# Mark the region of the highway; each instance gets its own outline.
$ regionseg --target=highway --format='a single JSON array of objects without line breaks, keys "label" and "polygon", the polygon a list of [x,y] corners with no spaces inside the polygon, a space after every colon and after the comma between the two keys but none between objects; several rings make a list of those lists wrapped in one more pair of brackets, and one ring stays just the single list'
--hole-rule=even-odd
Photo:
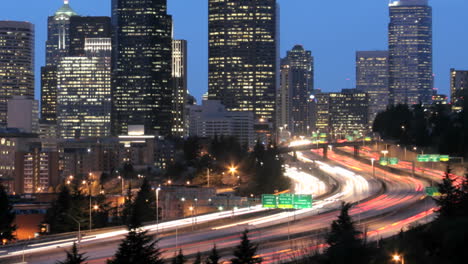
[{"label": "highway", "polygon": [[[324,191],[324,183],[307,172],[307,166],[316,166],[331,175],[339,184],[339,189],[323,199],[314,203],[314,208],[295,211],[276,211],[272,214],[257,216],[266,210],[259,207],[250,208],[201,216],[196,219],[199,225],[194,232],[190,229],[194,219],[189,218],[146,227],[152,235],[163,229],[164,233],[158,245],[165,250],[164,256],[170,258],[178,248],[182,248],[185,254],[192,255],[199,251],[208,252],[215,243],[227,260],[232,249],[239,241],[239,233],[246,228],[251,229],[251,239],[260,244],[259,255],[265,259],[265,264],[305,255],[312,250],[325,247],[323,240],[323,231],[336,218],[341,201],[357,203],[350,212],[360,228],[367,230],[367,235],[371,240],[392,235],[416,221],[429,221],[433,217],[434,204],[426,198],[423,191],[428,182],[409,177],[396,175],[376,168],[375,173],[376,178],[372,178],[372,167],[329,151],[330,162],[319,161],[317,154],[311,151],[298,153],[299,164],[290,164],[287,172],[293,175],[297,192],[311,191],[318,195]],[[0,263],[18,263],[24,251],[28,263],[52,263],[64,257],[64,249],[68,248],[72,241],[54,241],[54,243],[23,248],[13,248],[6,252],[0,251]],[[114,254],[118,244],[126,232],[123,230],[91,237],[85,237],[80,247],[89,257],[90,263],[102,263]],[[174,231],[179,228],[177,236]],[[244,219],[237,219],[240,215]],[[254,217],[253,212],[258,213]]]}]

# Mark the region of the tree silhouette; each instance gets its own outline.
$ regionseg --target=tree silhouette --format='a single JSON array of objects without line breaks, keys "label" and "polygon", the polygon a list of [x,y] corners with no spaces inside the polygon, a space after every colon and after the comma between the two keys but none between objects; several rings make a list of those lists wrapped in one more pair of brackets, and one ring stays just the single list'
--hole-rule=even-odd
[{"label": "tree silhouette", "polygon": [[187,262],[187,260],[185,256],[183,254],[182,249],[179,249],[179,251],[177,255],[175,254],[174,253],[174,257],[172,261],[172,264],[183,264]]},{"label": "tree silhouette", "polygon": [[236,248],[234,252],[234,257],[235,258],[231,259],[232,264],[253,264],[260,263],[262,262],[262,258],[256,257],[255,258],[258,246],[250,242],[248,235],[250,231],[246,230],[242,233],[241,243]]},{"label": "tree silhouette", "polygon": [[4,241],[11,241],[15,239],[14,231],[16,231],[16,227],[13,223],[16,217],[13,211],[13,207],[9,200],[8,196],[3,186],[0,183],[0,244],[4,243]]},{"label": "tree silhouette", "polygon": [[337,220],[334,220],[331,226],[331,231],[326,239],[329,246],[325,253],[330,263],[336,264],[347,263],[367,263],[367,259],[370,258],[367,248],[363,240],[359,236],[362,232],[357,231],[349,215],[349,209],[351,208],[351,204],[342,203],[341,212]]},{"label": "tree silhouette", "polygon": [[211,251],[209,256],[208,257],[205,262],[207,264],[218,264],[220,259],[220,258],[216,245],[214,245]]},{"label": "tree silhouette", "polygon": [[66,254],[67,255],[66,260],[62,262],[60,261],[57,262],[57,264],[82,264],[86,262],[87,257],[84,257],[84,254],[80,253],[79,252],[76,243],[73,243],[73,245],[71,251],[67,251]]},{"label": "tree silhouette", "polygon": [[155,240],[144,231],[133,229],[129,231],[126,237],[121,243],[116,254],[113,259],[106,262],[109,264],[132,264],[136,263],[155,264],[165,264],[161,256],[162,252],[157,246],[158,240]]}]

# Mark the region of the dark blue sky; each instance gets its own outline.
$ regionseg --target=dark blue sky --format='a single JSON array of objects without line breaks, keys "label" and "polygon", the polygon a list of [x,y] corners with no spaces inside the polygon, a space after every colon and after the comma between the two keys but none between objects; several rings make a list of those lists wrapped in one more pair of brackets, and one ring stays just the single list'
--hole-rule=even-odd
[{"label": "dark blue sky", "polygon": [[[315,86],[325,91],[337,91],[342,88],[355,87],[355,50],[370,50],[387,49],[388,0],[278,0],[281,8],[281,56],[295,44],[301,44],[315,55]],[[430,0],[434,14],[434,71],[436,75],[435,86],[443,93],[447,94],[449,90],[449,68],[468,69],[468,0]],[[189,40],[189,91],[199,99],[207,89],[207,0],[168,0],[169,13],[173,15],[175,26],[175,37]],[[39,97],[39,67],[44,65],[45,42],[48,16],[61,6],[63,0],[3,0],[0,9],[0,20],[23,20],[33,22],[36,26],[36,97]],[[110,0],[70,0],[71,6],[81,15],[110,15]]]}]

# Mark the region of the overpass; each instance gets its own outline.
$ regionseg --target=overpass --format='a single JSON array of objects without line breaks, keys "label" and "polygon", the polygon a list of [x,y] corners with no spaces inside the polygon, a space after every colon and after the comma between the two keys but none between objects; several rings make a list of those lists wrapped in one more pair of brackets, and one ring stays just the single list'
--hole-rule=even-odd
[{"label": "overpass", "polygon": [[368,145],[375,144],[381,141],[357,141],[347,142],[349,141],[338,143],[340,142],[320,143],[314,143],[302,144],[294,146],[280,147],[278,149],[280,153],[286,153],[300,151],[304,151],[314,149],[323,149],[323,157],[326,159],[328,156],[328,152],[330,145],[332,148],[339,147],[345,147],[350,146],[354,148],[354,156],[359,158],[359,152],[361,147]]}]

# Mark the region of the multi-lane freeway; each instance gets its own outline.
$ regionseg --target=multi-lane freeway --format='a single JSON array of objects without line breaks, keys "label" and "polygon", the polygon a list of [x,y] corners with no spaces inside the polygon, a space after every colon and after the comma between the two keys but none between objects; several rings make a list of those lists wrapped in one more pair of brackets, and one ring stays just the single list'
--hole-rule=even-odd
[{"label": "multi-lane freeway", "polygon": [[[241,231],[247,228],[251,231],[251,239],[260,245],[259,252],[265,263],[272,263],[300,257],[315,250],[326,247],[323,241],[324,231],[336,217],[342,201],[356,203],[350,212],[360,229],[365,230],[370,240],[393,235],[417,221],[430,221],[435,208],[433,202],[424,195],[424,187],[429,185],[429,181],[394,174],[357,161],[344,155],[330,152],[328,162],[320,161],[318,155],[312,151],[305,151],[297,154],[299,162],[289,164],[286,174],[294,180],[294,185],[298,193],[311,192],[316,196],[322,195],[322,199],[314,202],[313,208],[294,211],[268,211],[259,207],[245,208],[226,212],[222,212],[168,222],[144,227],[152,234],[160,233],[159,246],[165,251],[164,257],[170,258],[178,248],[183,248],[185,255],[193,255],[199,252],[209,252],[215,243],[221,251],[225,260],[229,259],[233,247],[237,245]],[[16,263],[21,261],[23,254],[27,263],[53,263],[64,256],[64,250],[69,248],[74,238],[47,242],[0,249],[0,263]],[[125,236],[126,230],[118,230],[84,237],[80,246],[82,251],[86,252],[91,263],[103,263],[114,254],[120,241]],[[313,175],[309,169],[316,167],[331,176],[338,186],[333,192],[326,191],[328,183]],[[198,223],[194,231],[190,228],[193,223]]]}]

